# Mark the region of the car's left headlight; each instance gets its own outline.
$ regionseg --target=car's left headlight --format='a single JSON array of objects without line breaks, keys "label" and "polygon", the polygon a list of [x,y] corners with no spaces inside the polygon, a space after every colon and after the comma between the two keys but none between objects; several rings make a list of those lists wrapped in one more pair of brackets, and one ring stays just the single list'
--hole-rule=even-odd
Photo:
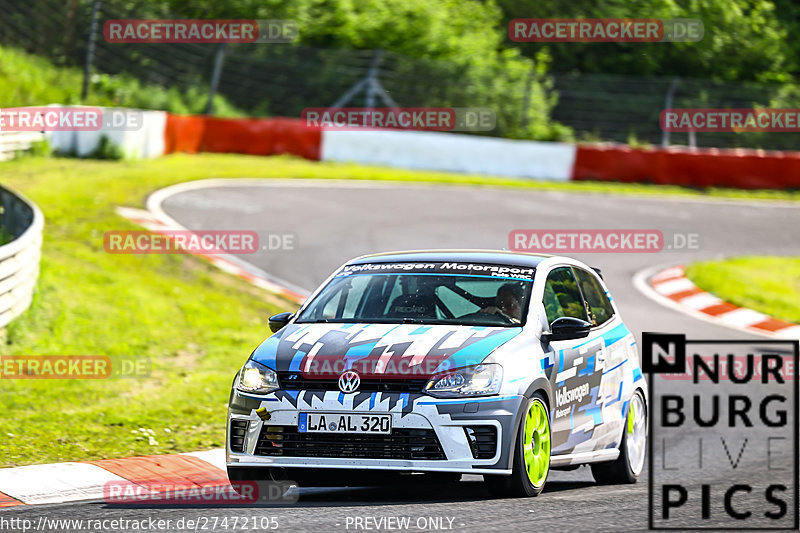
[{"label": "car's left headlight", "polygon": [[503,372],[502,365],[491,363],[457,369],[433,376],[427,384],[424,390],[429,395],[442,398],[483,396],[498,394],[502,384]]},{"label": "car's left headlight", "polygon": [[239,391],[258,394],[265,394],[279,389],[279,385],[277,373],[271,369],[251,359],[243,366],[240,372],[236,387]]}]

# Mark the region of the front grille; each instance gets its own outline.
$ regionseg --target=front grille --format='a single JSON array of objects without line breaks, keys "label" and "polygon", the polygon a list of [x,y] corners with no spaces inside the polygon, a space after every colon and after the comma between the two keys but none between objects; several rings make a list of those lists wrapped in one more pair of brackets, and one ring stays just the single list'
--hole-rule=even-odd
[{"label": "front grille", "polygon": [[234,419],[230,421],[230,433],[229,440],[230,450],[233,452],[244,453],[244,447],[245,437],[250,421]]},{"label": "front grille", "polygon": [[266,426],[262,428],[255,451],[256,455],[291,457],[356,458],[378,459],[445,460],[446,457],[433,429],[414,429],[396,428],[389,435],[371,434],[298,433],[296,426]]},{"label": "front grille", "polygon": [[464,428],[474,459],[490,459],[495,456],[497,445],[497,428],[494,426],[467,426]]},{"label": "front grille", "polygon": [[[409,379],[394,379],[362,378],[357,392],[421,392],[428,380],[427,378]],[[280,386],[285,390],[306,390],[339,391],[338,378],[324,379],[310,379],[297,372],[278,372]]]}]

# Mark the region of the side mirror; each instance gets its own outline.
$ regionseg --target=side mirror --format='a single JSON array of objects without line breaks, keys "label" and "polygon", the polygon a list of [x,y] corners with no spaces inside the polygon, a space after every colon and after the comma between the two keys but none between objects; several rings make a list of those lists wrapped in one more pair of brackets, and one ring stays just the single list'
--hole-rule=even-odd
[{"label": "side mirror", "polygon": [[577,318],[569,317],[561,317],[554,320],[550,326],[551,331],[542,334],[542,338],[548,342],[553,341],[578,339],[586,337],[589,333],[592,326],[589,322]]},{"label": "side mirror", "polygon": [[285,327],[288,322],[293,318],[294,313],[288,312],[283,312],[274,315],[270,317],[268,321],[270,330],[274,333]]}]

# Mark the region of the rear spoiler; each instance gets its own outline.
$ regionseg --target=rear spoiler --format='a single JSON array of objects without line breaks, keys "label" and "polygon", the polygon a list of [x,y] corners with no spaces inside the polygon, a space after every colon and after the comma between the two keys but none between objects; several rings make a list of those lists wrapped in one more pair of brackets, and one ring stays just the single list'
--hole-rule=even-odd
[{"label": "rear spoiler", "polygon": [[604,279],[603,276],[601,269],[596,267],[591,267],[593,271],[595,271],[598,276],[602,279]]}]

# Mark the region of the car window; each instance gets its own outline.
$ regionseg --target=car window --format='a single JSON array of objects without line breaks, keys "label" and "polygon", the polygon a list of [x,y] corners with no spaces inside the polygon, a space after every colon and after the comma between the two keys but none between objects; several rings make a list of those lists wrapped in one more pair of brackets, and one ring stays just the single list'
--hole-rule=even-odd
[{"label": "car window", "polygon": [[[468,264],[470,268],[482,274],[451,273],[451,263],[421,263],[394,273],[377,273],[369,270],[384,270],[382,265],[367,265],[364,269],[335,276],[331,281],[298,316],[297,323],[321,321],[340,322],[420,323],[510,327],[524,325],[532,284],[532,272],[517,272],[526,269],[519,267]],[[509,271],[508,276],[483,274],[493,269]],[[407,271],[411,270],[427,270],[419,273]]]},{"label": "car window", "polygon": [[590,311],[591,322],[595,325],[600,325],[606,322],[612,318],[614,314],[613,308],[603,288],[595,277],[591,274],[580,268],[574,268],[575,272],[580,283],[580,286]]},{"label": "car window", "polygon": [[587,316],[580,292],[571,268],[567,267],[560,267],[551,271],[548,275],[545,285],[543,301],[546,313],[548,324],[561,317],[572,317],[586,320]]},{"label": "car window", "polygon": [[445,286],[441,286],[436,289],[436,294],[444,305],[450,312],[454,316],[462,316],[480,311],[481,307],[466,298],[462,295],[455,292],[452,288]]}]

